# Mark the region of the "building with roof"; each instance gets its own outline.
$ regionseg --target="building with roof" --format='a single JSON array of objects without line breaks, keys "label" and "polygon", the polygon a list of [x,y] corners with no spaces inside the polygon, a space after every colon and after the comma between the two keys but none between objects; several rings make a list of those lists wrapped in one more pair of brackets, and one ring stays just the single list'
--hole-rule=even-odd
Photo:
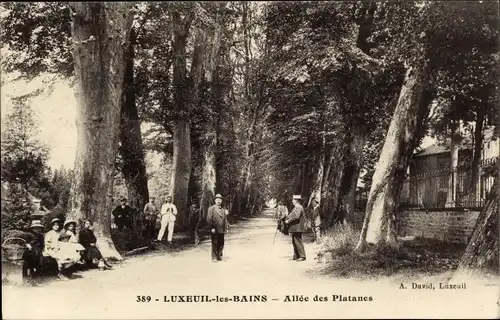
[{"label": "building with roof", "polygon": [[[32,219],[40,219],[46,215],[50,212],[46,207],[41,204],[42,200],[32,195],[31,193],[27,192],[32,206],[33,211],[31,215]],[[5,206],[10,200],[10,196],[11,184],[7,182],[1,182],[1,210],[4,211]]]}]

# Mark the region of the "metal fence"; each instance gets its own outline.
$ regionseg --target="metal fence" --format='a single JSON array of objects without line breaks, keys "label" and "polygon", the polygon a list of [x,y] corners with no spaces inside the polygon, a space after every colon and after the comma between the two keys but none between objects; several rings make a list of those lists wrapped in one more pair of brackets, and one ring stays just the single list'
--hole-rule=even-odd
[{"label": "metal fence", "polygon": [[[403,184],[400,197],[400,206],[407,208],[436,209],[453,208],[480,209],[484,206],[494,182],[494,178],[498,173],[498,157],[483,160],[480,164],[477,177],[475,182],[472,182],[472,170],[471,166],[463,167],[459,167],[452,170],[445,170],[435,171],[409,177]],[[356,209],[361,210],[365,209],[368,198],[369,190],[359,190],[356,195]]]},{"label": "metal fence", "polygon": [[411,176],[404,182],[401,194],[400,205],[404,207],[415,207],[427,209],[431,209],[450,208],[455,207],[481,209],[485,204],[486,200],[493,185],[495,173],[497,175],[497,170],[490,170],[496,167],[498,157],[482,161],[479,166],[477,177],[472,182],[473,176],[473,172],[471,166],[458,167],[451,170],[444,170],[431,172],[415,176]]}]

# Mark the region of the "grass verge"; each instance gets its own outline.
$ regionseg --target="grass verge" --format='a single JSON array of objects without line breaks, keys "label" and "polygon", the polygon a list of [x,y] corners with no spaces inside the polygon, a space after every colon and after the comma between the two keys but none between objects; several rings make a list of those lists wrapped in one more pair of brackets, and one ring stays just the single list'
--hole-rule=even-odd
[{"label": "grass verge", "polygon": [[348,227],[338,227],[326,234],[319,249],[329,256],[327,264],[321,271],[336,277],[349,278],[358,278],[362,279],[375,277],[388,276],[414,277],[415,276],[435,274],[446,272],[456,268],[465,248],[465,244],[444,243],[436,240],[416,238],[415,240],[399,242],[397,246],[392,247],[388,246],[370,248],[366,253],[358,253],[353,251],[358,240],[360,232]]}]

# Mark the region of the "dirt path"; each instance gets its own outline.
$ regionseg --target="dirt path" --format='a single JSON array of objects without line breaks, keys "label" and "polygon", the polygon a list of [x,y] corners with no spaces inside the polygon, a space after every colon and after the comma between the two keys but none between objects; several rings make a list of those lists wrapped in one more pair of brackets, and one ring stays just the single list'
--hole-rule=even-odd
[{"label": "dirt path", "polygon": [[[357,281],[350,279],[334,279],[320,275],[317,271],[320,266],[313,258],[314,245],[306,242],[307,262],[290,261],[292,250],[290,238],[278,233],[275,244],[271,251],[275,228],[275,223],[270,216],[264,215],[234,225],[228,234],[224,251],[225,262],[212,263],[210,255],[210,243],[207,241],[192,249],[173,254],[154,254],[129,258],[109,272],[89,271],[78,274],[78,279],[49,282],[42,287],[22,288],[3,286],[3,314],[5,319],[41,318],[46,319],[95,318],[134,319],[171,318],[273,318],[392,317],[435,317],[440,314],[446,317],[463,317],[481,314],[491,315],[499,313],[493,303],[498,295],[498,287],[485,287],[451,292],[422,290],[398,290],[399,284],[388,280],[372,281]],[[164,302],[165,297],[178,295],[208,295],[212,302],[187,303]],[[372,297],[372,301],[332,301],[334,295],[348,297]],[[261,302],[235,302],[234,295],[260,296]],[[309,302],[285,302],[286,295],[309,296]],[[448,309],[446,313],[432,311],[443,307],[443,299],[457,307]],[[314,295],[327,296],[328,302],[313,302]],[[150,302],[137,302],[138,296],[151,297]],[[217,295],[219,299],[228,297],[234,301],[217,302]],[[478,289],[484,290],[478,296]],[[462,311],[460,306],[468,307]],[[486,309],[478,309],[482,305]]]}]

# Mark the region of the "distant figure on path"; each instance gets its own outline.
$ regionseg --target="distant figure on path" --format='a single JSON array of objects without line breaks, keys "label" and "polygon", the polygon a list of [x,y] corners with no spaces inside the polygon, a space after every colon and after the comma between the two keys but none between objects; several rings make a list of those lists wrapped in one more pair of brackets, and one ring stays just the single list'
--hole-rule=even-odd
[{"label": "distant figure on path", "polygon": [[215,262],[222,260],[224,244],[224,236],[228,231],[228,220],[227,222],[228,210],[222,209],[222,197],[219,193],[215,197],[215,204],[209,207],[207,214],[207,222],[211,230],[212,261]]},{"label": "distant figure on path", "polygon": [[278,228],[283,234],[287,235],[288,233],[285,227],[285,226],[284,222],[289,213],[284,201],[280,200],[277,207],[276,214],[276,218],[278,222]]},{"label": "distant figure on path", "polygon": [[321,238],[321,224],[320,207],[319,202],[315,199],[313,199],[312,202],[311,214],[312,224],[312,228],[314,235],[315,242],[319,242]]},{"label": "distant figure on path", "polygon": [[158,235],[157,242],[163,241],[162,240],[166,229],[168,229],[168,233],[167,238],[168,243],[171,244],[173,236],[174,227],[176,218],[178,212],[176,206],[172,203],[172,199],[171,195],[166,197],[166,202],[162,205],[160,213],[161,221],[161,227]]},{"label": "distant figure on path", "polygon": [[149,202],[145,205],[144,209],[145,227],[145,236],[150,239],[155,239],[156,224],[158,209],[155,203],[155,197],[150,197]]},{"label": "distant figure on path", "polygon": [[115,208],[112,213],[114,217],[114,220],[118,230],[122,230],[125,225],[128,229],[132,229],[132,217],[133,211],[131,207],[126,204],[126,198],[122,198],[120,202],[120,205]]},{"label": "distant figure on path", "polygon": [[189,214],[188,218],[189,224],[190,237],[191,241],[195,244],[198,244],[199,240],[197,237],[196,230],[197,225],[200,218],[199,216],[200,212],[200,210],[195,202],[193,202],[189,208]]},{"label": "distant figure on path", "polygon": [[304,247],[302,239],[302,234],[305,230],[304,226],[305,224],[305,214],[304,209],[300,202],[302,197],[299,195],[294,195],[292,201],[294,207],[290,214],[285,218],[285,223],[288,228],[288,230],[291,234],[292,239],[292,243],[294,251],[293,260],[302,261],[306,260],[306,256]]}]

